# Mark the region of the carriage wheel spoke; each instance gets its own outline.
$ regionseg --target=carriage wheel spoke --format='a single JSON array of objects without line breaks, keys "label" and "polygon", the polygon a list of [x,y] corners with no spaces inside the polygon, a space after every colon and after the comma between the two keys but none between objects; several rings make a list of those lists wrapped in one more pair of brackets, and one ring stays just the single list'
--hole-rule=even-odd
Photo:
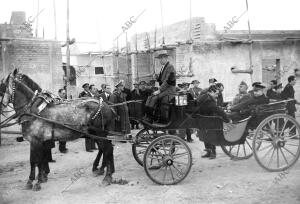
[{"label": "carriage wheel spoke", "polygon": [[172,143],[175,141],[171,140],[170,144],[171,143],[170,145],[169,154],[170,157],[172,155],[172,151],[176,152],[175,151],[175,145]]},{"label": "carriage wheel spoke", "polygon": [[274,146],[272,144],[268,144],[270,145],[263,147],[263,148],[258,150],[258,151],[262,151],[270,147],[270,146]]},{"label": "carriage wheel spoke", "polygon": [[282,148],[284,149],[295,157],[297,156],[291,152],[291,151],[284,147]]},{"label": "carriage wheel spoke", "polygon": [[165,154],[166,156],[167,154],[165,144],[163,139],[161,142],[162,142],[163,150]]},{"label": "carriage wheel spoke", "polygon": [[233,148],[233,146],[228,147],[230,148],[229,152],[231,155],[231,152]]},{"label": "carriage wheel spoke", "polygon": [[158,171],[154,177],[157,177],[162,170],[163,168],[163,166],[161,166]]},{"label": "carriage wheel spoke", "polygon": [[299,145],[287,143],[284,145],[294,146],[298,147]]},{"label": "carriage wheel spoke", "polygon": [[238,146],[238,149],[236,155],[238,157],[240,147],[240,143]]},{"label": "carriage wheel spoke", "polygon": [[159,152],[159,151],[155,146],[154,144],[152,148],[156,151],[156,152],[160,154],[161,157],[163,157],[163,154]]},{"label": "carriage wheel spoke", "polygon": [[252,147],[251,146],[247,140],[246,141],[247,145],[249,146],[252,151],[253,151]]},{"label": "carriage wheel spoke", "polygon": [[175,161],[172,162],[175,163],[176,163],[187,166],[188,164],[183,162]]},{"label": "carriage wheel spoke", "polygon": [[175,179],[172,171],[171,166],[169,166],[170,170],[171,176],[174,182]]},{"label": "carriage wheel spoke", "polygon": [[276,127],[275,128],[276,132],[276,136],[278,136],[279,132],[279,118],[277,118],[276,123]]},{"label": "carriage wheel spoke", "polygon": [[167,172],[167,166],[165,166],[165,170],[163,178],[163,184],[165,181],[166,176]]},{"label": "carriage wheel spoke", "polygon": [[279,168],[279,151],[277,147],[277,168]]},{"label": "carriage wheel spoke", "polygon": [[189,152],[183,152],[185,153],[181,153],[176,155],[172,155],[173,159],[182,157],[189,154],[187,153]]},{"label": "carriage wheel spoke", "polygon": [[273,148],[273,151],[270,159],[267,166],[269,167],[272,161],[273,161],[273,157],[275,150],[275,148]]},{"label": "carriage wheel spoke", "polygon": [[279,137],[282,137],[282,135],[284,132],[286,125],[288,121],[289,120],[285,120],[285,122],[281,131],[279,135]]},{"label": "carriage wheel spoke", "polygon": [[245,144],[243,144],[244,155],[246,156],[247,155],[245,147]]},{"label": "carriage wheel spoke", "polygon": [[[185,175],[182,173],[184,172],[182,172],[177,168],[174,166],[174,164],[171,165],[176,169],[177,173],[178,171],[180,175]],[[180,177],[182,176],[178,176]]]},{"label": "carriage wheel spoke", "polygon": [[281,148],[280,147],[280,151],[287,165],[289,165],[289,164]]}]

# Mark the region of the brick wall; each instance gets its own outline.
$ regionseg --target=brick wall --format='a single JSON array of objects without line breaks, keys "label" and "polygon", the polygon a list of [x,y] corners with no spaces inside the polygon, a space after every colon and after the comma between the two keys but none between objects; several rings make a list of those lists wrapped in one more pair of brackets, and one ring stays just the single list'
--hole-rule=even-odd
[{"label": "brick wall", "polygon": [[15,39],[7,41],[2,41],[2,47],[1,52],[3,53],[1,58],[0,69],[1,76],[6,75],[10,72],[15,68],[19,68],[22,73],[26,74],[30,77],[36,82],[44,89],[46,89],[56,93],[58,89],[63,87],[63,79],[62,60],[60,44],[58,42],[39,39],[32,39]]}]

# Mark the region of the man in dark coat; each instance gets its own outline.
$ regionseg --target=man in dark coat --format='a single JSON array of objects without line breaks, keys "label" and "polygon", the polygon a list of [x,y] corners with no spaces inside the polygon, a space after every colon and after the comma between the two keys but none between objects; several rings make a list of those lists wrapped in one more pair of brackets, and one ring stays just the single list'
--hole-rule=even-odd
[{"label": "man in dark coat", "polygon": [[92,95],[89,88],[89,83],[84,83],[82,86],[82,87],[84,90],[79,94],[79,98],[84,97],[92,97]]},{"label": "man in dark coat", "polygon": [[156,76],[160,87],[157,91],[153,92],[153,95],[148,98],[146,104],[146,109],[147,115],[144,119],[150,122],[152,122],[153,118],[153,112],[158,100],[160,100],[166,96],[166,100],[170,99],[175,96],[174,95],[176,92],[176,71],[174,67],[169,61],[167,52],[166,51],[162,53],[160,53],[156,58],[160,59],[160,63],[162,66],[159,76],[155,75],[155,78]]},{"label": "man in dark coat", "polygon": [[[200,114],[207,115],[214,115],[221,116],[226,123],[231,122],[230,120],[224,111],[221,107],[217,106],[217,101],[216,101],[219,94],[219,89],[215,86],[217,85],[212,85],[208,88],[207,93],[200,95],[197,99],[197,104],[199,108],[198,111]],[[216,157],[216,148],[214,145],[204,142],[205,148],[206,153],[201,157],[204,158],[215,159]]]},{"label": "man in dark coat", "polygon": [[217,104],[219,107],[223,107],[227,105],[224,104],[223,93],[224,89],[224,85],[221,83],[216,83],[216,87],[218,88],[219,92],[219,94],[217,100]]},{"label": "man in dark coat", "polygon": [[[82,86],[82,87],[84,90],[79,94],[79,98],[84,97],[93,97],[92,93],[90,91],[89,83],[84,83]],[[85,143],[86,151],[89,152],[93,152],[93,149],[97,149],[95,147],[95,141],[93,139],[89,138],[85,138]]]},{"label": "man in dark coat", "polygon": [[101,85],[102,89],[100,92],[99,90],[100,96],[103,100],[106,104],[107,102],[108,104],[109,98],[111,94],[108,90],[108,85],[104,84]]},{"label": "man in dark coat", "polygon": [[277,81],[275,80],[271,80],[270,83],[269,89],[267,91],[266,96],[270,99],[274,100],[278,100],[280,97],[277,92],[276,89],[277,85]]},{"label": "man in dark coat", "polygon": [[[66,141],[59,141],[59,151],[62,153],[67,153],[68,149],[66,147]],[[59,89],[58,93],[59,97],[63,100],[67,99],[66,90],[64,89]]]},{"label": "man in dark coat", "polygon": [[244,118],[249,116],[248,110],[249,111],[250,110],[249,108],[254,105],[268,104],[269,102],[269,100],[265,95],[263,91],[266,87],[262,84],[260,83],[256,83],[258,84],[255,84],[253,89],[252,92],[252,96],[251,94],[243,96],[246,98],[245,100],[242,98],[240,103],[230,106],[228,108],[232,113],[230,114],[232,119],[235,120],[240,120]]},{"label": "man in dark coat", "polygon": [[[289,76],[288,79],[288,83],[285,87],[281,94],[281,98],[285,100],[290,99],[295,99],[295,91],[293,87],[296,83],[296,79],[295,76]],[[295,118],[295,114],[296,110],[295,104],[300,104],[300,103],[295,100],[293,101],[288,102],[287,107],[288,114],[294,118]]]},{"label": "man in dark coat", "polygon": [[[120,105],[113,107],[118,116],[116,120],[111,123],[110,128],[111,130],[123,133],[124,134],[129,134],[130,132],[130,126],[128,109],[127,104],[123,104],[125,105]],[[116,89],[110,97],[109,100],[109,102],[113,103],[113,104],[126,102],[126,94],[122,91],[124,90],[124,86],[123,81],[120,81],[115,87],[117,88]]]},{"label": "man in dark coat", "polygon": [[199,88],[199,86],[200,82],[198,80],[194,80],[190,83],[194,86],[189,90],[191,91],[189,91],[192,96],[194,100],[198,98],[199,97],[202,90],[203,89]]},{"label": "man in dark coat", "polygon": [[[128,103],[129,114],[131,118],[142,118],[143,116],[143,110],[142,103],[134,102],[129,104]],[[142,99],[139,87],[139,83],[137,82],[136,82],[132,85],[134,85],[134,89],[131,92],[131,100],[142,100]],[[135,126],[137,130],[138,128],[139,130],[139,123],[134,119],[130,119],[131,129],[134,129]]]}]

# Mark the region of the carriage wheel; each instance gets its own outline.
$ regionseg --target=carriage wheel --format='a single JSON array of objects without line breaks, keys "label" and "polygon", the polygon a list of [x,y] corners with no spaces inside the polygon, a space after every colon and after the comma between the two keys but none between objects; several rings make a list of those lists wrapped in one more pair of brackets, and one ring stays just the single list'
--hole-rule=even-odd
[{"label": "carriage wheel", "polygon": [[180,138],[176,136],[169,135],[165,135],[158,138],[151,142],[145,153],[144,158],[144,168],[148,177],[154,182],[158,184],[165,185],[170,185],[178,183],[182,181],[188,174],[191,168],[192,164],[192,156],[191,151],[185,141]]},{"label": "carriage wheel", "polygon": [[[299,137],[300,131],[300,127],[296,120],[290,116],[285,114],[276,114],[266,118],[260,123],[255,132],[253,140],[253,146],[254,154],[255,158],[260,166],[269,171],[273,172],[286,170],[287,169],[296,163],[300,155],[300,141]],[[255,147],[260,144],[259,148]]]},{"label": "carriage wheel", "polygon": [[164,135],[164,133],[163,131],[144,129],[142,129],[137,133],[135,141],[132,145],[132,152],[135,160],[142,166],[143,166],[143,160],[145,152],[152,140],[160,136]]},{"label": "carriage wheel", "polygon": [[246,138],[244,144],[239,144],[235,145],[225,146],[221,145],[221,148],[225,154],[229,156],[232,160],[242,160],[250,158],[252,156],[253,156],[252,144],[253,138],[253,134],[251,131]]}]

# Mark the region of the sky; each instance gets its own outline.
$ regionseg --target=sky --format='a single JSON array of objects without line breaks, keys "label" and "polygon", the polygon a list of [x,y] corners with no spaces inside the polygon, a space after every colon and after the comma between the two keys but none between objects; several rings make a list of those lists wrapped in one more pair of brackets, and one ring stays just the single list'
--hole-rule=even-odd
[{"label": "sky", "polygon": [[[143,13],[137,20],[128,30],[128,39],[136,33],[153,30],[162,26],[170,24],[188,19],[191,17],[204,17],[207,23],[215,23],[217,30],[223,30],[227,23],[235,16],[240,16],[246,9],[246,0],[69,0],[70,8],[70,37],[76,39],[76,42],[83,44],[91,44],[102,50],[106,50],[116,45],[115,38],[123,31],[122,27],[132,17],[136,18],[142,11]],[[248,30],[247,21],[249,16],[251,28],[253,30],[300,30],[300,0],[248,0],[249,8],[249,14],[243,15],[237,24],[231,30]],[[54,39],[55,35],[54,16],[54,1],[56,6],[57,35],[57,39],[61,41],[66,41],[66,32],[67,0],[1,0],[0,15],[0,23],[9,22],[12,11],[26,11],[26,17],[35,16],[38,12],[38,1],[39,3],[39,10],[45,9],[40,13],[38,20],[38,37],[42,37],[44,29],[45,38],[50,39]],[[119,39],[119,46],[125,45],[125,34],[122,34]],[[33,24],[33,28],[36,29],[36,20]]]}]

